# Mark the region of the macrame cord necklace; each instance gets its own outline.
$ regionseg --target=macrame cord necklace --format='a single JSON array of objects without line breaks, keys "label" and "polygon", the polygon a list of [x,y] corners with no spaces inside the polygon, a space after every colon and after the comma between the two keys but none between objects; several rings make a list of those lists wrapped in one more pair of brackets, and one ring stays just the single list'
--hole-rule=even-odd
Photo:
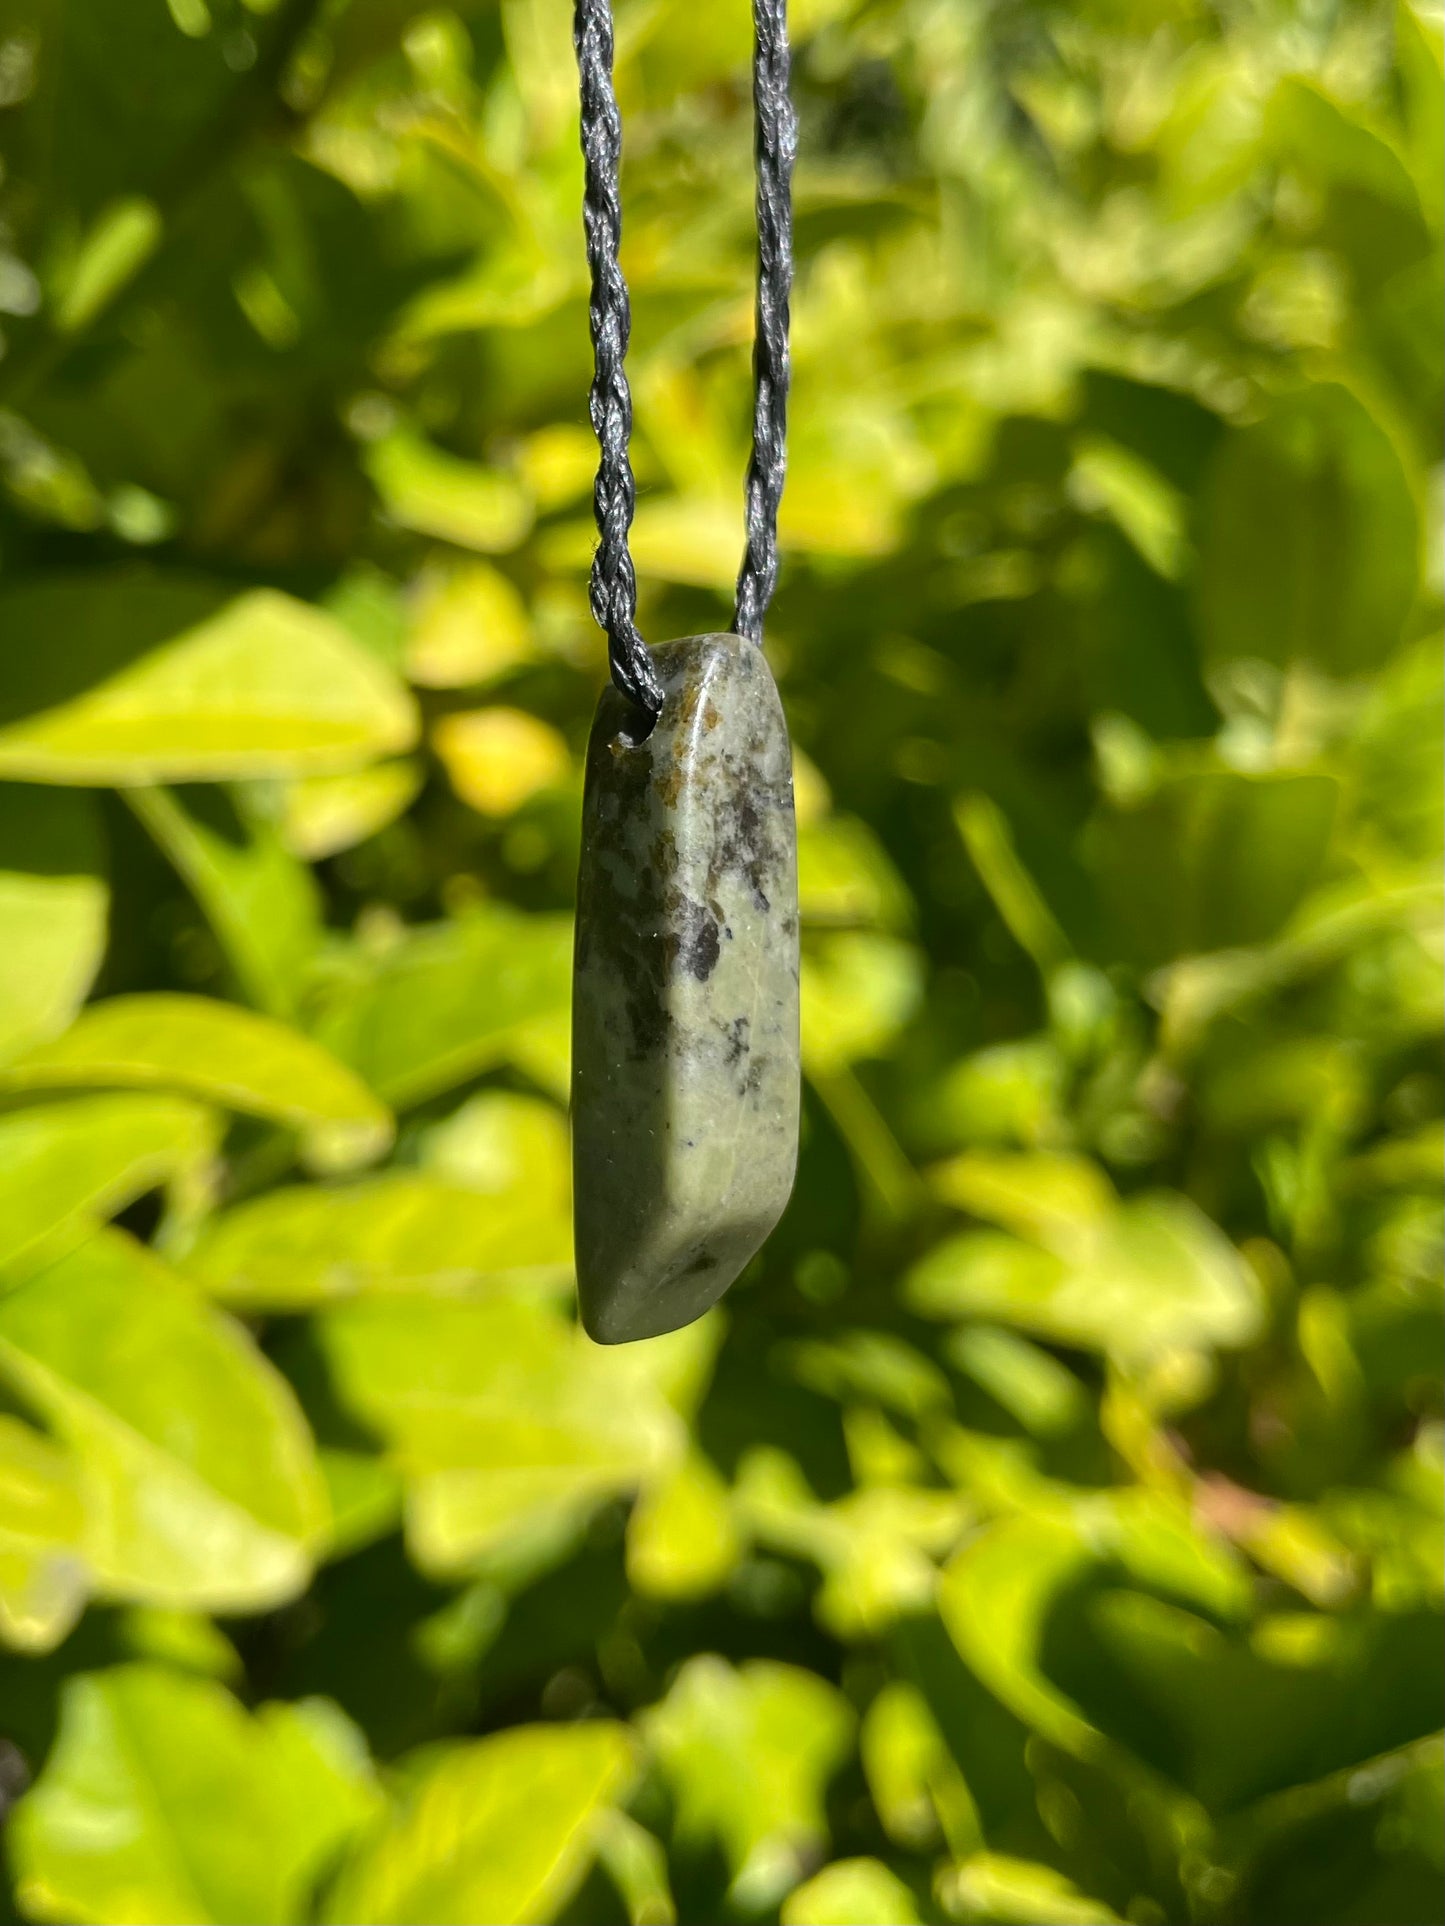
[{"label": "macrame cord necklace", "polygon": [[746,537],[732,630],[648,647],[636,627],[637,580],[628,544],[636,497],[629,449],[633,408],[625,368],[631,307],[619,260],[621,124],[613,83],[613,28],[609,0],[575,0],[574,35],[579,65],[594,374],[589,410],[601,451],[594,500],[599,539],[591,573],[591,611],[607,635],[612,685],[599,700],[587,752],[574,971],[572,1093],[576,1264],[582,1322],[594,1340],[616,1343],[657,1335],[697,1319],[727,1288],[772,1230],[790,1194],[796,1165],[799,1089],[796,853],[789,742],[780,699],[759,643],[777,574],[777,517],[785,473],[792,259],[790,190],[797,129],[790,98],[785,0],[753,0],[756,201],[758,240],[752,453],[745,488]]}]

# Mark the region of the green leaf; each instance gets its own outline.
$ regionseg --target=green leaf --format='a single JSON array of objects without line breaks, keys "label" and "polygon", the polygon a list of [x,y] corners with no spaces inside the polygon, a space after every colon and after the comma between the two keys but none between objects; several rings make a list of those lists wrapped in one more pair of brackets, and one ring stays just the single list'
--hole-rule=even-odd
[{"label": "green leaf", "polygon": [[649,1486],[632,1509],[626,1535],[627,1573],[632,1588],[643,1596],[672,1600],[702,1597],[721,1588],[739,1560],[740,1545],[726,1486],[715,1469],[699,1451],[689,1452],[669,1473]]},{"label": "green leaf", "polygon": [[827,1076],[858,1060],[885,1054],[919,1003],[922,989],[921,959],[916,948],[893,937],[861,931],[840,931],[821,934],[803,955],[801,977],[801,1032],[804,1064],[811,1076]]},{"label": "green leaf", "polygon": [[873,1804],[888,1836],[901,1847],[916,1851],[933,1845],[941,1832],[954,1854],[964,1854],[981,1844],[980,1818],[974,1798],[946,1743],[923,1692],[908,1680],[891,1678],[868,1706],[860,1737],[861,1758]]},{"label": "green leaf", "polygon": [[1082,1757],[1096,1757],[1107,1745],[1076,1704],[1041,1671],[1041,1653],[1048,1615],[1056,1595],[1091,1567],[1095,1556],[1075,1526],[1068,1520],[1019,1516],[996,1523],[958,1552],[943,1574],[938,1595],[939,1612],[956,1647],[974,1672],[1018,1717],[1061,1747]]},{"label": "green leaf", "polygon": [[[303,976],[321,941],[321,898],[310,871],[290,854],[272,824],[245,817],[220,790],[194,790],[185,804],[165,789],[137,788],[129,793],[130,805],[192,892],[211,925],[247,998],[272,1015],[289,1016],[294,1012]],[[314,779],[349,782],[349,776]]]},{"label": "green leaf", "polygon": [[83,1607],[88,1576],[79,1550],[82,1510],[73,1466],[65,1454],[18,1420],[0,1411],[0,1642],[30,1653],[50,1650],[67,1635]]},{"label": "green leaf", "polygon": [[[735,1508],[756,1542],[817,1563],[826,1575],[814,1605],[817,1617],[828,1629],[844,1640],[875,1638],[897,1618],[929,1608],[937,1582],[936,1559],[950,1552],[973,1517],[972,1501],[955,1492],[891,1482],[862,1486],[829,1505],[819,1504],[794,1461],[781,1451],[757,1446],[743,1460],[734,1494]],[[850,1428],[850,1445],[859,1434],[856,1420]]]},{"label": "green leaf", "polygon": [[968,1152],[934,1168],[930,1175],[933,1188],[945,1201],[976,1216],[1002,1224],[1061,1254],[1081,1250],[1116,1209],[1115,1193],[1103,1169],[1090,1159],[1072,1155],[1040,1153],[1025,1155]]},{"label": "green leaf", "polygon": [[1092,824],[1088,844],[1090,861],[1119,933],[1121,954],[1147,968],[1182,955],[1259,944],[1277,933],[1318,878],[1328,854],[1340,787],[1331,775],[1255,774],[1209,771],[1172,777],[1135,806],[1108,810]]},{"label": "green leaf", "polygon": [[59,1737],[38,1782],[12,1817],[12,1850],[22,1905],[39,1920],[197,1926],[280,1926],[309,1917],[310,1890],[327,1862],[379,1803],[362,1740],[340,1713],[324,1701],[268,1706],[250,1715],[217,1683],[151,1664],[137,1664],[72,1678],[64,1689]]},{"label": "green leaf", "polygon": [[128,572],[26,584],[0,598],[11,669],[0,705],[0,776],[50,783],[126,785],[305,773],[342,768],[410,746],[416,732],[413,706],[402,686],[328,615],[273,590],[255,590],[233,600],[202,582]]},{"label": "green leaf", "polygon": [[364,462],[389,516],[399,525],[484,554],[501,553],[516,548],[531,530],[534,508],[526,491],[512,475],[470,462],[438,448],[409,431],[400,430],[371,446]]},{"label": "green leaf", "polygon": [[598,1858],[625,1903],[632,1926],[675,1926],[676,1912],[668,1879],[667,1853],[658,1838],[624,1813],[615,1809],[600,1815],[596,1828]]},{"label": "green leaf", "polygon": [[1305,661],[1340,677],[1368,671],[1392,653],[1415,595],[1419,573],[1420,519],[1414,491],[1394,444],[1357,398],[1342,386],[1319,384],[1278,402],[1262,422],[1230,433],[1215,459],[1201,505],[1199,602],[1206,648],[1217,660],[1245,657],[1282,665]]},{"label": "green leaf", "polygon": [[1055,1340],[1138,1360],[1175,1347],[1238,1347],[1249,1343],[1260,1328],[1264,1306],[1257,1278],[1234,1247],[1190,1201],[1173,1193],[1157,1193],[1123,1203],[1063,1252],[1037,1248],[994,1233],[969,1232],[943,1241],[908,1272],[904,1287],[907,1302],[924,1316],[971,1317],[1013,1324]]},{"label": "green leaf", "polygon": [[188,1091],[226,1107],[290,1127],[301,1133],[308,1160],[318,1167],[336,1169],[371,1161],[388,1147],[393,1129],[388,1111],[350,1071],[316,1043],[272,1019],[212,999],[168,994],[116,997],[90,1006],[63,1037],[32,1052],[0,1075],[0,1082],[18,1090],[115,1085],[158,1086]]},{"label": "green leaf", "polygon": [[1071,1430],[1088,1408],[1082,1384],[1071,1371],[1046,1351],[1009,1331],[977,1322],[957,1330],[947,1350],[951,1361],[1037,1436],[1046,1437]]},{"label": "green leaf", "polygon": [[1445,220],[1445,188],[1435,163],[1445,141],[1445,87],[1442,83],[1442,52],[1440,28],[1436,20],[1427,26],[1409,0],[1402,0],[1395,10],[1396,55],[1404,99],[1404,119],[1412,178],[1427,216],[1437,233]]},{"label": "green leaf", "polygon": [[489,905],[453,922],[412,931],[378,956],[360,963],[355,976],[336,985],[316,1024],[316,1036],[391,1103],[405,1107],[462,1082],[503,1060],[521,1043],[530,1024],[565,1015],[569,1005],[572,934],[570,919],[548,915],[526,916],[500,905]]},{"label": "green leaf", "polygon": [[496,1088],[485,1090],[463,1103],[452,1115],[425,1132],[418,1147],[422,1164],[439,1178],[491,1196],[527,1192],[538,1215],[548,1210],[570,1219],[571,1152],[566,1117],[551,1101]]},{"label": "green leaf", "polygon": [[537,651],[526,605],[510,580],[490,564],[473,562],[450,568],[429,568],[422,577],[413,622],[406,642],[406,671],[413,683],[432,688],[476,687],[492,682],[534,659]]},{"label": "green leaf", "polygon": [[588,1721],[567,1726],[520,1727],[470,1744],[439,1747],[418,1765],[393,1813],[344,1868],[326,1904],[325,1917],[339,1926],[402,1926],[422,1920],[441,1926],[471,1926],[480,1921],[526,1926],[553,1918],[578,1884],[594,1852],[593,1823],[610,1802],[624,1796],[633,1771],[634,1747],[625,1726]]},{"label": "green leaf", "polygon": [[97,815],[90,799],[0,784],[0,1062],[64,1029],[85,998],[104,956],[110,891],[102,875]]},{"label": "green leaf", "polygon": [[286,786],[281,806],[280,837],[287,850],[311,863],[351,848],[382,831],[408,809],[422,788],[425,773],[415,761],[402,760],[379,763],[361,770],[299,778]]},{"label": "green leaf", "polygon": [[288,1388],[238,1325],[210,1307],[138,1243],[108,1229],[0,1300],[0,1374],[72,1450],[85,1517],[82,1547],[97,1584],[111,1595],[200,1610],[258,1610],[278,1604],[305,1588],[315,1547],[326,1527],[326,1506],[311,1439]]},{"label": "green leaf", "polygon": [[725,1853],[733,1876],[729,1893],[748,1910],[765,1911],[796,1883],[827,1834],[822,1800],[827,1783],[850,1750],[854,1720],[851,1708],[836,1688],[812,1674],[788,1665],[755,1659],[736,1669],[718,1657],[700,1656],[685,1662],[665,1699],[644,1715],[644,1733],[674,1791],[678,1839],[700,1847],[716,1840]]},{"label": "green leaf", "polygon": [[1104,1903],[1085,1895],[1073,1882],[1052,1867],[999,1854],[980,1852],[949,1868],[942,1881],[942,1894],[951,1917],[959,1920],[988,1922],[990,1926],[1121,1926],[1120,1916]]},{"label": "green leaf", "polygon": [[983,883],[1010,932],[1045,975],[1067,962],[1071,948],[1053,913],[1019,857],[1009,820],[991,797],[978,793],[960,796],[953,810],[959,833]]},{"label": "green leaf", "polygon": [[783,1926],[918,1926],[919,1918],[914,1895],[882,1862],[871,1858],[858,1858],[832,1863],[796,1889],[784,1901],[780,1916]]},{"label": "green leaf", "polygon": [[86,329],[129,283],[160,242],[163,222],[155,204],[137,195],[113,202],[102,211],[71,264],[56,306],[55,325],[61,333],[76,333]]},{"label": "green leaf", "polygon": [[346,1187],[298,1187],[273,1191],[212,1221],[184,1266],[207,1291],[229,1305],[249,1311],[300,1310],[338,1299],[399,1290],[466,1292],[492,1281],[553,1284],[570,1276],[571,1223],[547,1195],[522,1187],[487,1196],[424,1175],[398,1172]]},{"label": "green leaf", "polygon": [[467,1299],[407,1295],[369,1297],[335,1307],[318,1320],[318,1337],[342,1402],[392,1445],[408,1477],[407,1531],[412,1552],[425,1569],[442,1574],[457,1572],[540,1521],[584,1517],[601,1499],[634,1488],[673,1462],[682,1450],[682,1427],[660,1389],[657,1374],[688,1344],[661,1341],[643,1357],[591,1345],[570,1322],[542,1303],[509,1295]]},{"label": "green leaf", "polygon": [[183,1099],[147,1095],[91,1097],[42,1105],[0,1117],[0,1275],[21,1276],[85,1233],[95,1221],[116,1213],[154,1187],[196,1170],[210,1155],[215,1137],[211,1112]]},{"label": "green leaf", "polygon": [[1390,144],[1341,107],[1322,86],[1301,75],[1291,74],[1280,81],[1269,104],[1269,118],[1275,139],[1291,158],[1309,167],[1315,178],[1356,187],[1381,202],[1418,213],[1417,191],[1403,160]]},{"label": "green leaf", "polygon": [[805,923],[815,926],[878,928],[895,932],[909,927],[914,911],[908,891],[878,840],[863,822],[851,816],[829,816],[813,822],[800,822],[798,830],[798,881],[800,914]]}]

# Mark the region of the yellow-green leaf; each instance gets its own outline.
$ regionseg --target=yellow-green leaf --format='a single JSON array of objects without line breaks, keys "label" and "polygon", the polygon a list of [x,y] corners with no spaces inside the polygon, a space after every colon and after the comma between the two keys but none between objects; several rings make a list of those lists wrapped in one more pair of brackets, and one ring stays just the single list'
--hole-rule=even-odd
[{"label": "yellow-green leaf", "polygon": [[361,965],[355,976],[339,984],[323,1008],[315,1030],[319,1039],[360,1073],[368,1085],[394,1104],[409,1105],[468,1079],[520,1049],[532,1024],[565,1018],[569,1006],[572,941],[571,917],[524,915],[502,905],[489,904],[458,919],[413,930]]},{"label": "yellow-green leaf", "polygon": [[19,1090],[115,1086],[157,1086],[191,1092],[226,1107],[294,1128],[302,1135],[310,1161],[322,1168],[343,1168],[375,1159],[391,1141],[390,1113],[347,1068],[316,1043],[275,1020],[213,999],[167,994],[116,997],[90,1006],[63,1037],[34,1051],[9,1067],[0,1082]]},{"label": "yellow-green leaf", "polygon": [[278,828],[284,845],[294,855],[314,862],[352,847],[381,831],[405,812],[419,793],[424,779],[420,766],[412,760],[385,761],[361,770],[303,777],[285,785]]},{"label": "yellow-green leaf", "polygon": [[95,808],[90,799],[0,783],[0,1062],[62,1030],[86,995],[102,960],[106,942],[109,890],[100,872],[100,851]]},{"label": "yellow-green leaf", "polygon": [[366,468],[390,517],[401,526],[486,554],[506,552],[516,547],[530,531],[534,513],[529,494],[511,474],[474,463],[438,448],[409,431],[399,430],[373,445],[366,454]]},{"label": "yellow-green leaf", "polygon": [[325,1700],[267,1706],[250,1715],[220,1684],[144,1662],[71,1678],[64,1688],[59,1736],[37,1784],[12,1816],[12,1851],[22,1906],[33,1919],[116,1926],[280,1926],[309,1916],[310,1888],[327,1863],[379,1803],[361,1735]]},{"label": "yellow-green leaf", "polygon": [[[295,1008],[302,979],[323,935],[319,893],[310,871],[285,847],[272,823],[244,814],[222,789],[190,789],[185,802],[166,788],[136,788],[128,794],[131,807],[192,892],[211,925],[244,995],[267,1013],[285,1017]],[[321,782],[349,782],[370,773],[358,778],[346,775],[314,778]]]},{"label": "yellow-green leaf", "polygon": [[212,1113],[187,1100],[162,1096],[113,1095],[44,1104],[0,1117],[0,1273],[15,1278],[55,1255],[97,1221],[118,1212],[147,1191],[203,1163],[211,1152],[214,1134]]},{"label": "yellow-green leaf", "polygon": [[601,1499],[634,1489],[680,1456],[684,1431],[655,1376],[659,1360],[592,1346],[568,1320],[542,1302],[510,1295],[467,1298],[380,1294],[333,1307],[318,1322],[318,1336],[338,1394],[346,1406],[391,1444],[408,1477],[407,1536],[415,1557],[429,1572],[453,1573],[540,1522],[583,1518]]},{"label": "yellow-green leaf", "polygon": [[310,1436],[287,1386],[237,1324],[210,1306],[144,1248],[119,1232],[106,1229],[0,1301],[0,1377],[44,1418],[73,1453],[84,1517],[81,1545],[99,1587],[116,1596],[203,1610],[256,1610],[278,1604],[303,1589],[327,1521],[326,1504]]},{"label": "yellow-green leaf", "polygon": [[254,590],[232,600],[204,582],[125,572],[28,583],[0,598],[9,669],[0,727],[0,776],[60,784],[130,784],[295,774],[342,768],[410,746],[415,734],[414,706],[402,686],[329,615],[274,590]]},{"label": "yellow-green leaf", "polygon": [[733,1874],[731,1894],[747,1910],[764,1911],[795,1885],[827,1834],[822,1798],[828,1781],[846,1757],[853,1737],[853,1712],[839,1690],[821,1678],[789,1665],[755,1659],[736,1669],[718,1657],[700,1656],[686,1661],[666,1697],[646,1714],[643,1728],[675,1795],[678,1837],[700,1847],[714,1841],[722,1847]]},{"label": "yellow-green leaf", "polygon": [[399,1171],[347,1187],[300,1186],[273,1191],[217,1218],[186,1259],[186,1270],[220,1301],[248,1311],[304,1309],[325,1302],[383,1291],[414,1290],[465,1292],[489,1280],[534,1282],[544,1287],[569,1276],[571,1253],[570,1221],[544,1191],[540,1197],[523,1186],[489,1196],[423,1175]]},{"label": "yellow-green leaf", "polygon": [[524,602],[513,584],[493,566],[478,561],[444,573],[429,571],[421,582],[417,606],[407,643],[406,672],[412,681],[425,687],[454,688],[482,685],[527,662],[534,653],[531,625]]},{"label": "yellow-green leaf", "polygon": [[783,1903],[780,1916],[783,1926],[918,1926],[919,1915],[914,1895],[906,1885],[880,1861],[869,1857],[834,1862],[793,1891]]},{"label": "yellow-green leaf", "polygon": [[506,818],[536,795],[563,782],[569,772],[570,760],[565,740],[553,726],[521,710],[498,706],[444,716],[433,733],[433,744],[457,795],[482,815]]},{"label": "yellow-green leaf", "polygon": [[65,1454],[20,1420],[0,1412],[0,1644],[32,1652],[49,1650],[69,1632],[84,1603],[87,1574],[79,1549],[82,1514],[73,1465]]},{"label": "yellow-green leaf", "polygon": [[612,1723],[590,1722],[569,1725],[520,1727],[470,1744],[441,1748],[413,1780],[392,1815],[344,1869],[327,1903],[325,1917],[339,1926],[474,1926],[482,1920],[500,1926],[535,1926],[554,1917],[580,1881],[594,1852],[593,1822],[612,1800],[623,1797],[633,1770],[634,1746],[627,1728]]}]

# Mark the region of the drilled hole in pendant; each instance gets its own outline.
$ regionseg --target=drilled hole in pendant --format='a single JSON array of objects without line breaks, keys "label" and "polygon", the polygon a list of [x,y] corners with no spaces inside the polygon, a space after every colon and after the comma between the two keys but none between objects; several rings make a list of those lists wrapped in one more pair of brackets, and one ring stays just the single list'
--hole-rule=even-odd
[{"label": "drilled hole in pendant", "polygon": [[646,742],[656,727],[659,716],[637,705],[629,704],[628,719],[617,732],[616,741],[623,749],[633,749]]}]

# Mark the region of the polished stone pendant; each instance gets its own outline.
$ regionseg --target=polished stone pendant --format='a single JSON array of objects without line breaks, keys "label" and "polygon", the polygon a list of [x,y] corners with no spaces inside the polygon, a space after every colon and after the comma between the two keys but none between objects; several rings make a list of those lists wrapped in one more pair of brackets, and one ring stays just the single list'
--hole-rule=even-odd
[{"label": "polished stone pendant", "polygon": [[601,696],[587,753],[574,975],[572,1103],[576,1263],[582,1323],[595,1340],[609,1344],[654,1336],[692,1322],[724,1292],[771,1231],[787,1202],[795,1175],[799,1103],[798,935],[795,832],[789,741],[779,696],[761,649],[729,633],[663,644],[653,655],[666,700],[652,732],[635,740],[636,711],[611,687]]}]

